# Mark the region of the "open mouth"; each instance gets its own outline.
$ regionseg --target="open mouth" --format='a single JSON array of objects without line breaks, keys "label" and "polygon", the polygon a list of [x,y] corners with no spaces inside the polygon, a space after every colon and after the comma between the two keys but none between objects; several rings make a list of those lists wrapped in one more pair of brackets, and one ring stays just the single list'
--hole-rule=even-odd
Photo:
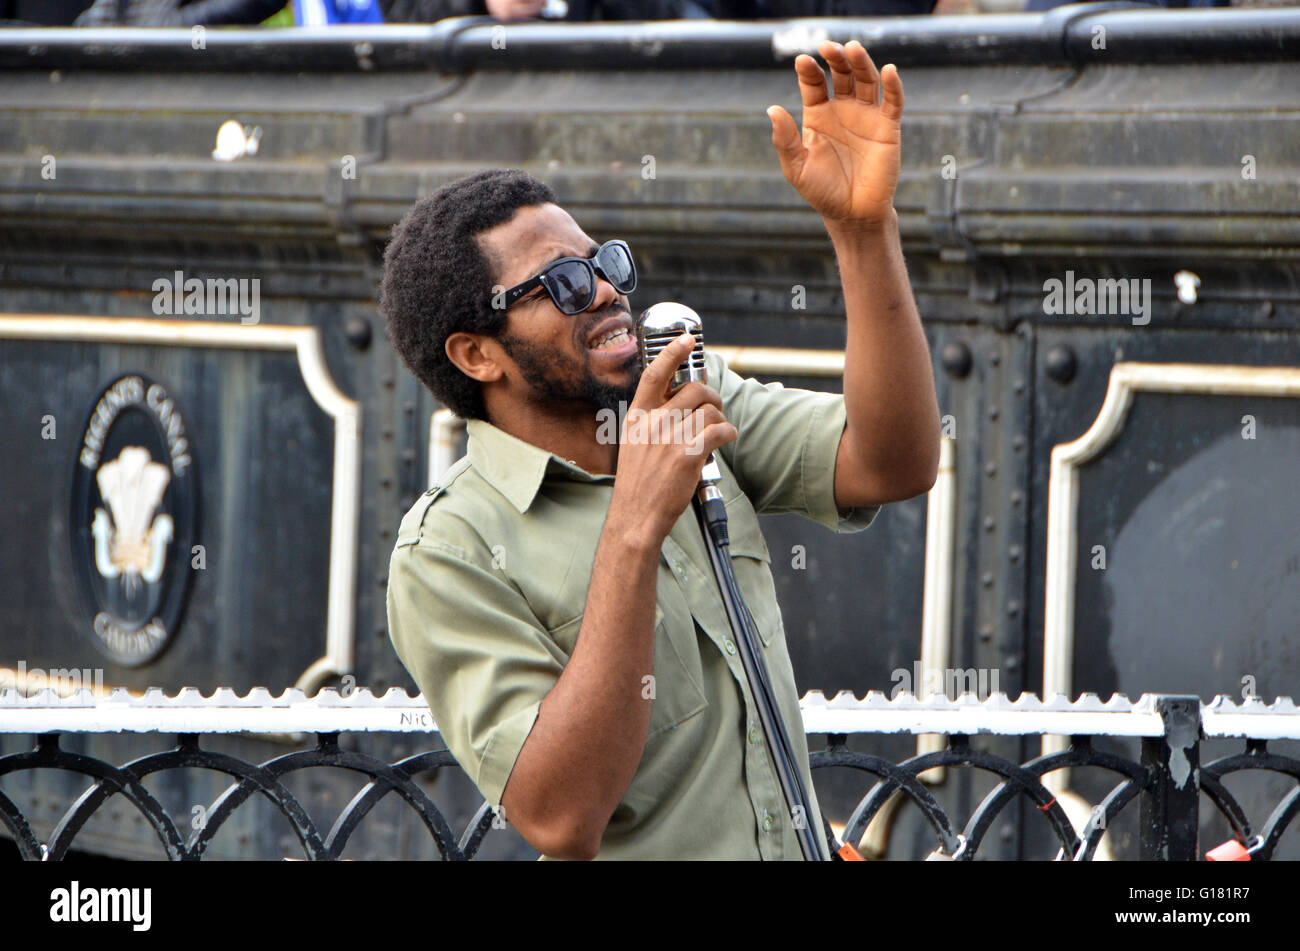
[{"label": "open mouth", "polygon": [[619,351],[635,342],[633,337],[629,330],[623,327],[619,327],[605,333],[588,345],[590,349],[598,351]]}]

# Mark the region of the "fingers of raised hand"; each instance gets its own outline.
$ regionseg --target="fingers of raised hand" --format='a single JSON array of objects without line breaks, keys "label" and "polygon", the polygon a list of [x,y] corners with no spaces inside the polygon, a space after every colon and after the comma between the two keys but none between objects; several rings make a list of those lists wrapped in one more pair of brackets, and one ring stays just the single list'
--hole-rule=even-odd
[{"label": "fingers of raised hand", "polygon": [[904,104],[903,84],[896,67],[892,64],[887,64],[881,74],[881,83],[884,91],[882,109],[882,113],[891,120],[898,121],[902,115]]},{"label": "fingers of raised hand", "polygon": [[854,82],[854,90],[858,100],[873,106],[877,104],[879,81],[879,75],[874,63],[863,45],[856,40],[850,42],[845,48],[845,57],[851,68]]},{"label": "fingers of raised hand", "polygon": [[[844,45],[830,41],[823,41],[818,47],[818,51],[830,67],[832,86],[836,98],[854,98],[863,103],[874,106],[878,104],[882,82],[881,75],[864,46],[856,39]],[[805,86],[805,82],[814,86],[811,70],[800,68],[800,79],[801,91]],[[897,85],[899,111],[901,114],[901,81]],[[811,104],[805,95],[804,105]],[[886,97],[891,93],[887,87]],[[897,76],[895,68],[892,73]]]},{"label": "fingers of raised hand", "polygon": [[795,68],[798,79],[802,104],[806,108],[816,106],[828,101],[829,97],[827,92],[825,74],[814,58],[806,54],[801,54],[795,58]]},{"label": "fingers of raised hand", "polygon": [[854,74],[853,69],[846,55],[844,47],[837,43],[825,41],[819,44],[818,49],[830,68],[832,85],[836,98],[846,98],[853,95],[854,89]]}]

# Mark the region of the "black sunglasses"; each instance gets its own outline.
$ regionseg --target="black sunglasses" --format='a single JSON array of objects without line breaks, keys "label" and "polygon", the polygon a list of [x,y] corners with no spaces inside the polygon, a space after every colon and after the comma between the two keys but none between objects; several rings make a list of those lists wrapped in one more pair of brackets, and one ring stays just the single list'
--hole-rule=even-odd
[{"label": "black sunglasses", "polygon": [[566,315],[575,315],[588,309],[596,297],[597,275],[604,278],[622,294],[629,294],[635,289],[637,281],[635,268],[629,246],[623,240],[610,240],[601,246],[591,258],[566,257],[553,262],[532,278],[505,291],[506,308],[539,285],[545,289],[558,309]]}]

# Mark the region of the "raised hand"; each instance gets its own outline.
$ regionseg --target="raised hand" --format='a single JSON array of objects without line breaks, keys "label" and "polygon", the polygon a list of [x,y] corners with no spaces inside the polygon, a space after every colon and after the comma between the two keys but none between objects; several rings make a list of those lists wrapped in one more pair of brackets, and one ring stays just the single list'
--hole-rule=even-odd
[{"label": "raised hand", "polygon": [[900,165],[900,123],[903,107],[903,86],[895,66],[889,63],[879,73],[864,47],[856,39],[846,45],[825,41],[817,49],[830,66],[833,96],[828,94],[824,72],[813,57],[802,53],[794,62],[803,105],[803,135],[788,112],[778,105],[769,106],[767,113],[773,124],[773,139],[785,176],[805,200],[832,225],[848,227],[875,225],[891,218]]}]

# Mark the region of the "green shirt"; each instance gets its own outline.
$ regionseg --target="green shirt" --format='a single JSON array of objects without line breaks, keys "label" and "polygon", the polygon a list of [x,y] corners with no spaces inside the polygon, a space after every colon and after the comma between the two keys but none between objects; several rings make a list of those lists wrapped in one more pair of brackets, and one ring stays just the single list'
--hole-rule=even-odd
[{"label": "green shirt", "polygon": [[[490,803],[499,807],[508,778],[546,696],[572,654],[580,631],[597,545],[613,492],[613,475],[595,475],[479,420],[470,420],[467,453],[403,518],[391,561],[388,592],[389,631],[395,649],[425,697],[447,747]],[[664,542],[657,580],[653,708],[641,764],[604,832],[598,859],[801,859],[799,848],[692,506],[688,506]],[[817,841],[825,848],[821,815],[809,771],[807,743],[759,513],[797,513],[842,533],[867,528],[879,508],[860,508],[840,518],[833,494],[835,461],[846,418],[843,397],[740,378],[716,353],[707,353],[709,379],[721,395],[724,413],[740,435],[717,452],[736,576],[759,629],[771,680],[809,798]]]}]

